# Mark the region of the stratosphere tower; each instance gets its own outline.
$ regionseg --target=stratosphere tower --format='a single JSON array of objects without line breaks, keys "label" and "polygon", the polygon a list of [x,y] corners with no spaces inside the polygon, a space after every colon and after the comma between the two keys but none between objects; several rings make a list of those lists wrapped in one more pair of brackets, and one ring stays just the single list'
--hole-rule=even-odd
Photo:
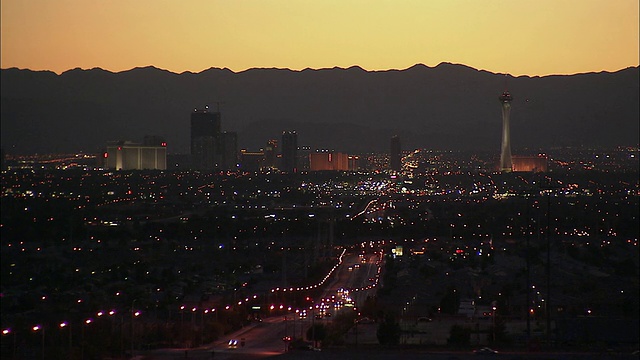
[{"label": "stratosphere tower", "polygon": [[508,91],[504,91],[499,98],[502,108],[502,142],[501,149],[500,166],[499,170],[503,172],[511,172],[513,167],[512,160],[510,140],[510,114],[512,97]]}]

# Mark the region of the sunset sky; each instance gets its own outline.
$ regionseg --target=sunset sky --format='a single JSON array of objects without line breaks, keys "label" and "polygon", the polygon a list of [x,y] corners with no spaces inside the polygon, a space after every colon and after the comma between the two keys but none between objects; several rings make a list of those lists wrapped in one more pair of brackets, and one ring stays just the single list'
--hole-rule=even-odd
[{"label": "sunset sky", "polygon": [[441,62],[458,63],[494,72],[527,75],[570,74],[605,70],[613,71],[639,64],[639,39],[638,0],[384,0],[134,0],[1,0],[1,68],[13,67],[62,72],[69,69],[100,67],[114,72],[150,65],[175,72],[198,72],[211,67],[226,67],[238,72],[253,67],[273,67],[294,69],[360,66],[368,70],[403,69],[418,63],[434,66]]}]

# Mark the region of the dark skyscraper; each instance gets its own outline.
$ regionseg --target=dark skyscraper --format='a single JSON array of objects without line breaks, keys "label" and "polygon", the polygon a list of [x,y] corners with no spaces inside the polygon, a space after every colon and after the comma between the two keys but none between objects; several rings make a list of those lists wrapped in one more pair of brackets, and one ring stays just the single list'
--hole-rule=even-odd
[{"label": "dark skyscraper", "polygon": [[292,173],[297,172],[297,133],[294,131],[284,131],[282,137],[282,166],[281,170],[285,172]]},{"label": "dark skyscraper", "polygon": [[276,156],[278,148],[278,142],[276,139],[272,139],[268,141],[264,151],[264,155],[265,157],[264,162],[264,166],[267,168],[275,168],[276,166],[276,162],[277,156]]},{"label": "dark skyscraper", "polygon": [[502,131],[502,140],[501,149],[500,166],[499,170],[505,172],[511,172],[513,167],[512,160],[510,140],[510,113],[512,97],[506,90],[499,98],[501,104],[502,110],[502,120],[503,124]]},{"label": "dark skyscraper", "polygon": [[210,112],[208,106],[201,110],[195,109],[191,116],[191,148],[192,168],[200,170],[212,170],[219,166],[220,158],[220,140],[221,114],[218,112]]},{"label": "dark skyscraper", "polygon": [[237,137],[237,132],[229,132],[225,131],[220,134],[221,153],[221,157],[220,168],[224,170],[236,170],[238,162]]},{"label": "dark skyscraper", "polygon": [[401,162],[402,152],[401,146],[400,139],[398,135],[394,135],[391,139],[390,146],[390,169],[396,171],[400,171],[402,166]]}]

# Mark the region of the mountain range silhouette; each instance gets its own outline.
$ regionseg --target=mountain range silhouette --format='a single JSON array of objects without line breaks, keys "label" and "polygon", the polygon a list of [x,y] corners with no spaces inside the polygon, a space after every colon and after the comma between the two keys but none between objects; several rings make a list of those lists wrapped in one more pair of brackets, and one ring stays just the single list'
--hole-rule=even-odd
[{"label": "mountain range silhouette", "polygon": [[639,67],[630,67],[619,71],[536,77],[497,74],[457,64],[442,63],[434,67],[419,64],[403,70],[367,71],[359,67],[300,70],[264,68],[235,72],[228,69],[210,68],[199,73],[185,72],[178,74],[152,67],[143,67],[115,73],[97,68],[88,70],[74,69],[58,75],[49,71],[36,71],[13,68],[1,70],[1,142],[5,152],[17,154],[77,152],[100,152],[108,140],[140,140],[146,135],[159,135],[167,138],[169,154],[189,153],[190,115],[195,108],[221,109],[223,130],[238,132],[239,147],[254,150],[264,147],[268,139],[280,139],[283,130],[297,130],[298,144],[352,153],[388,152],[391,135],[400,135],[403,149],[478,150],[499,150],[502,121],[498,96],[506,89],[513,95],[511,115],[511,143],[514,150],[526,148],[634,146],[639,144]]}]

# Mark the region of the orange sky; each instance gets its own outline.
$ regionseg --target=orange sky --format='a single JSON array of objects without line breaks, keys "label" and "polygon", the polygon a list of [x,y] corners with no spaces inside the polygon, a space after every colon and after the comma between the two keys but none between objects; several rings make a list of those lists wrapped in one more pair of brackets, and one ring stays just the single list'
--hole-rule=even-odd
[{"label": "orange sky", "polygon": [[461,63],[480,69],[516,75],[569,74],[604,70],[613,71],[639,64],[639,39],[638,0],[381,0],[106,0],[1,0],[1,68],[15,67],[60,72],[70,69],[100,67],[114,72],[150,65],[176,72],[189,71],[198,72],[211,67],[225,67],[238,71],[254,67],[273,67],[294,69],[359,66],[369,70],[402,69],[418,63],[434,66],[441,62]]}]

